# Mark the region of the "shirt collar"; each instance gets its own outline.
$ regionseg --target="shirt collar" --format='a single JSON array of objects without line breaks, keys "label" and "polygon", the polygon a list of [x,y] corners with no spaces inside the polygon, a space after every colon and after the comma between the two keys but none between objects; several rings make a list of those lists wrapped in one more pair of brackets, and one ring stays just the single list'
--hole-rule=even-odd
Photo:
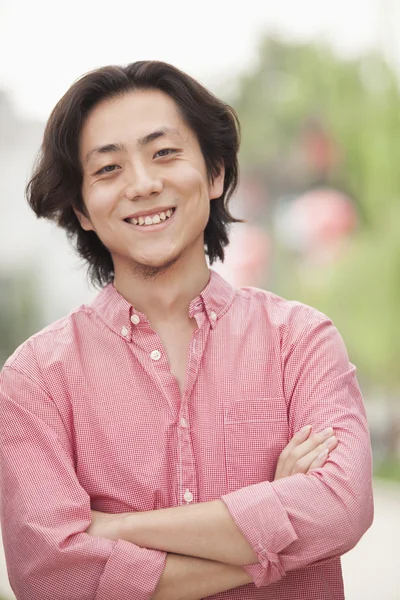
[{"label": "shirt collar", "polygon": [[[136,327],[141,323],[148,322],[146,315],[138,311],[119,293],[111,282],[103,288],[92,302],[91,305],[94,310],[111,329],[120,336],[127,340],[131,340]],[[210,269],[210,275],[209,282],[200,295],[193,299],[189,306],[189,316],[192,318],[197,311],[204,310],[212,328],[216,326],[218,321],[229,308],[233,300],[235,293],[234,288],[218,274],[214,271]],[[139,322],[135,324],[136,319],[139,318]]]}]

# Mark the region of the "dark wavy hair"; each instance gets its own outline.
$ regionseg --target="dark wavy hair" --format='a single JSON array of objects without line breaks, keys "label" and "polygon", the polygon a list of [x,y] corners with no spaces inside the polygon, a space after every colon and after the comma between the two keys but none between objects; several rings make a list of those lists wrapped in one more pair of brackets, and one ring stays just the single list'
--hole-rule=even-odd
[{"label": "dark wavy hair", "polygon": [[216,259],[224,260],[224,247],[229,243],[228,228],[230,224],[242,221],[233,217],[228,210],[228,202],[238,183],[238,161],[237,156],[240,140],[240,126],[236,113],[230,106],[218,99],[193,78],[171,65],[158,61],[138,61],[125,66],[108,66],[91,71],[77,80],[55,106],[47,123],[41,148],[30,180],[26,188],[26,196],[30,206],[38,218],[47,218],[66,230],[67,235],[79,254],[88,264],[88,275],[93,285],[101,287],[114,279],[114,269],[111,255],[94,231],[83,230],[73,209],[87,215],[81,190],[83,177],[82,168],[79,158],[79,140],[82,127],[90,111],[102,100],[118,97],[135,90],[157,89],[169,95],[176,103],[185,122],[196,134],[204,158],[208,176],[211,182],[218,174],[222,164],[225,168],[223,195],[211,202],[209,219],[204,234],[205,249],[211,265]]}]

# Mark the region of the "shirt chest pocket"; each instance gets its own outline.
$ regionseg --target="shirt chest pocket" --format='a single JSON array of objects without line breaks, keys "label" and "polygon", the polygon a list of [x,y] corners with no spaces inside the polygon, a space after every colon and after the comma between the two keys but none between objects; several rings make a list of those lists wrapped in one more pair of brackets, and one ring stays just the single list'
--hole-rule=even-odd
[{"label": "shirt chest pocket", "polygon": [[285,398],[271,398],[241,399],[232,401],[226,408],[224,414],[224,437],[226,468],[228,491],[232,491],[256,483],[273,480],[278,457],[288,442],[288,423]]}]

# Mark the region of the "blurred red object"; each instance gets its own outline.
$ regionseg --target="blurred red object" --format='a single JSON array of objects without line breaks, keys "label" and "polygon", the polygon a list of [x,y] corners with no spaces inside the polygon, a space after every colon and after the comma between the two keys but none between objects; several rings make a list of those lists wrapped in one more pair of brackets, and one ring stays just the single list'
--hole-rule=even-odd
[{"label": "blurred red object", "polygon": [[325,263],[333,261],[345,251],[349,239],[358,226],[358,214],[354,203],[349,196],[337,190],[326,188],[317,188],[288,201],[284,201],[278,204],[274,219],[276,233],[282,244],[313,262]]},{"label": "blurred red object", "polygon": [[309,167],[314,173],[319,180],[324,180],[332,170],[340,161],[341,152],[334,140],[323,120],[317,117],[311,117],[305,124],[304,129],[300,138],[300,144],[303,150],[305,159]]},{"label": "blurred red object", "polygon": [[314,248],[332,244],[352,233],[357,228],[358,222],[358,216],[354,204],[348,196],[339,191],[328,189],[317,189],[308,192],[294,200],[291,207],[291,220],[298,222],[303,231],[303,238],[309,248]]},{"label": "blurred red object", "polygon": [[314,247],[329,244],[349,235],[355,230],[358,224],[358,216],[353,203],[348,196],[335,190],[325,189],[317,189],[300,196],[292,203],[291,212],[291,219],[298,222],[301,227],[307,229],[308,246]]},{"label": "blurred red object", "polygon": [[230,243],[227,247],[225,253],[225,259],[224,263],[217,263],[213,268],[223,276],[233,285],[237,287],[249,286],[262,287],[267,280],[270,255],[270,238],[266,231],[255,225],[244,223],[233,227],[230,237]]}]

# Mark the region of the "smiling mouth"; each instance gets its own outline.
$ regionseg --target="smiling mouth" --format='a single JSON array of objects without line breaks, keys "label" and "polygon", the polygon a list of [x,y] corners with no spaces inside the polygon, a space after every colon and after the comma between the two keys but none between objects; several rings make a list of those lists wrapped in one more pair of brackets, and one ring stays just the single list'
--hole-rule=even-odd
[{"label": "smiling mouth", "polygon": [[162,211],[159,213],[155,213],[151,215],[141,216],[137,218],[132,218],[124,219],[127,223],[143,228],[151,226],[158,225],[164,223],[169,219],[170,219],[175,212],[175,208],[171,208],[166,211]]}]

